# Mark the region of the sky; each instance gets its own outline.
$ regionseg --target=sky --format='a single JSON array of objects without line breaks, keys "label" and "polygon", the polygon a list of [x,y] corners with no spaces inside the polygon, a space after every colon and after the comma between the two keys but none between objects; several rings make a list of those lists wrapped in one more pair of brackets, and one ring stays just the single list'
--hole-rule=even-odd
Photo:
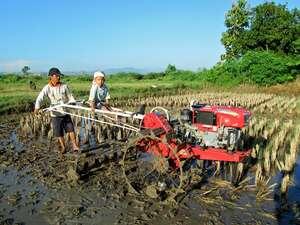
[{"label": "sky", "polygon": [[[90,71],[129,67],[154,71],[164,70],[168,64],[172,64],[181,69],[196,70],[200,68],[209,68],[218,62],[224,50],[220,40],[222,33],[227,29],[224,25],[225,14],[231,7],[233,0],[107,0],[0,0],[0,72],[19,72],[23,66],[28,65],[33,72],[44,72],[54,66],[59,68],[63,71]],[[276,3],[287,4],[288,8],[300,7],[300,0],[275,0]],[[248,0],[249,7],[253,7],[264,2],[264,0]]]}]

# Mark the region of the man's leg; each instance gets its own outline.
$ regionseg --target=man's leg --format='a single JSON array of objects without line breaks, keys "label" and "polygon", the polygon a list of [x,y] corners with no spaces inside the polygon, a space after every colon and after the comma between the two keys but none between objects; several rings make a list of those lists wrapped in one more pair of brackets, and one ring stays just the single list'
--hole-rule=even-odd
[{"label": "man's leg", "polygon": [[66,151],[65,146],[64,137],[58,137],[58,141],[61,147],[61,149],[60,151],[63,155]]},{"label": "man's leg", "polygon": [[63,130],[62,124],[63,118],[59,117],[52,117],[52,125],[54,136],[57,137],[58,141],[59,144],[61,148],[60,151],[63,155],[66,152],[65,145]]},{"label": "man's leg", "polygon": [[79,149],[77,142],[76,144],[76,140],[75,133],[73,132],[69,132],[70,137],[73,147],[73,151],[78,151]]},{"label": "man's leg", "polygon": [[64,122],[64,127],[65,131],[69,134],[72,144],[73,148],[73,151],[79,151],[79,147],[77,143],[76,144],[76,139],[74,129],[73,123],[70,116],[68,114],[66,117],[65,115]]}]

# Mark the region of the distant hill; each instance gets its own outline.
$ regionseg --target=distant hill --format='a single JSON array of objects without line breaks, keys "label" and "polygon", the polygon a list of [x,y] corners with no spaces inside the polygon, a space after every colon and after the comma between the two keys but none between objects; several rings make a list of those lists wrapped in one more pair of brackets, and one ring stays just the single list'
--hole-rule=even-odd
[{"label": "distant hill", "polygon": [[[122,68],[113,68],[103,69],[102,72],[103,70],[106,74],[110,74],[109,75],[123,72],[126,73],[132,72],[133,73],[146,74],[150,72],[157,72],[160,70],[150,69],[142,69],[130,67],[124,67]],[[65,74],[72,75],[89,74],[93,74],[96,70],[94,71],[66,71]]]},{"label": "distant hill", "polygon": [[104,72],[107,74],[113,74],[122,72],[126,72],[126,73],[130,72],[142,74],[146,74],[150,72],[154,72],[154,70],[145,69],[141,69],[130,67],[126,67],[122,68],[114,68],[104,69]]},{"label": "distant hill", "polygon": [[[159,68],[151,69],[147,69],[141,68],[143,69],[131,67],[123,67],[121,68],[113,68],[103,69],[104,72],[109,75],[123,72],[126,73],[132,72],[133,73],[146,74],[152,72],[159,72],[163,70],[164,69],[157,69]],[[84,75],[88,74],[92,75],[96,70],[88,70],[74,71],[70,71],[66,70],[68,71],[62,71],[63,74],[68,75]],[[38,71],[30,73],[32,75],[36,75],[47,76],[48,72],[46,71]],[[20,72],[15,72],[11,73],[7,72],[0,72],[0,75],[9,74],[24,75]]]}]

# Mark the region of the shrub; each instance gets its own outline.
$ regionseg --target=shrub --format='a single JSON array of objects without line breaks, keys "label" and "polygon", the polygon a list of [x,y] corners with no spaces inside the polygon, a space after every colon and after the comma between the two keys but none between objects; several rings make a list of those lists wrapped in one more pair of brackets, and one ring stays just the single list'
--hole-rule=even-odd
[{"label": "shrub", "polygon": [[143,79],[158,79],[163,78],[166,74],[163,72],[151,72],[149,73],[145,75],[144,75]]},{"label": "shrub", "polygon": [[110,75],[109,74],[109,79],[112,80],[139,80],[143,79],[143,75],[138,73],[130,72],[119,72],[121,73],[117,73]]},{"label": "shrub", "polygon": [[293,66],[289,66],[297,59],[290,57],[277,54],[271,52],[263,51],[259,52],[249,51],[242,57],[238,59],[229,60],[221,64],[222,63],[217,64],[210,70],[202,74],[203,80],[214,83],[219,84],[232,83],[230,84],[251,83],[261,85],[267,85],[267,86],[276,84],[283,83],[294,80],[296,76],[295,70]]},{"label": "shrub", "polygon": [[245,77],[249,77],[251,81],[257,84],[262,85],[272,85],[280,83],[284,83],[295,79],[295,75],[292,72],[288,65],[289,62],[293,60],[291,57],[285,56],[280,55],[269,52],[264,51],[262,52],[249,52],[244,56],[239,64],[241,75]]}]

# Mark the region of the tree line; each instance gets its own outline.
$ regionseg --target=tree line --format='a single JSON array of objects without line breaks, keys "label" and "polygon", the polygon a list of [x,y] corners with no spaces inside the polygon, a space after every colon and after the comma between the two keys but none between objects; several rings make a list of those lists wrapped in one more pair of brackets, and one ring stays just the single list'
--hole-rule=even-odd
[{"label": "tree line", "polygon": [[291,10],[287,9],[287,5],[276,4],[273,2],[266,2],[255,7],[251,8],[247,5],[247,0],[238,0],[227,13],[225,17],[225,23],[227,30],[222,35],[221,41],[224,46],[226,51],[224,55],[222,55],[222,59],[227,59],[238,58],[244,55],[250,50],[261,51],[269,51],[286,55],[296,55],[300,53],[300,10],[296,8]]}]

